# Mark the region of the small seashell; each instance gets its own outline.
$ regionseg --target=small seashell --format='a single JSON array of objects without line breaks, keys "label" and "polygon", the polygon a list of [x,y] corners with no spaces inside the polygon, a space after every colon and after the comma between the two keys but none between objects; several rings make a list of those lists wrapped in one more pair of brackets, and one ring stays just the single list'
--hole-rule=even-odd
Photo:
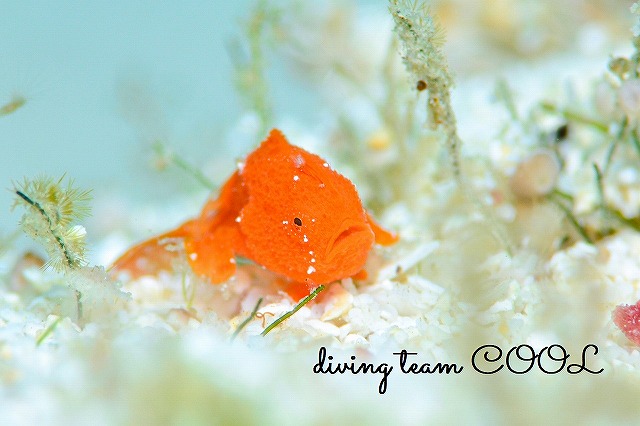
[{"label": "small seashell", "polygon": [[510,180],[510,187],[513,193],[519,198],[530,199],[541,197],[546,195],[552,191],[556,184],[560,170],[560,164],[551,151],[541,151],[532,155],[521,162],[512,176]]}]

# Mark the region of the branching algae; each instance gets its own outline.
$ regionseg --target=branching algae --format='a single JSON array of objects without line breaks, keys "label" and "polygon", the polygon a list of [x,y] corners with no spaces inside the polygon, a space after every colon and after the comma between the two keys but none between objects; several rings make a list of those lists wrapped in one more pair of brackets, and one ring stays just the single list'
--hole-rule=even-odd
[{"label": "branching algae", "polygon": [[51,266],[57,271],[70,271],[75,270],[87,264],[86,257],[85,230],[83,226],[75,224],[73,222],[88,216],[90,211],[87,203],[90,198],[90,191],[80,190],[73,186],[73,181],[69,181],[65,188],[62,184],[64,176],[57,181],[48,177],[43,176],[32,180],[25,179],[22,183],[14,186],[16,197],[14,208],[19,205],[25,207],[27,211],[21,219],[20,224],[24,232],[44,247],[49,256],[46,266]]},{"label": "branching algae", "polygon": [[443,133],[449,153],[454,175],[464,193],[477,209],[484,215],[490,226],[492,234],[508,253],[512,254],[514,250],[513,243],[503,226],[497,219],[493,210],[486,206],[472,189],[461,168],[460,151],[461,140],[458,135],[455,115],[452,108],[450,92],[453,85],[453,79],[449,71],[442,49],[444,42],[444,32],[431,16],[426,1],[390,0],[390,11],[395,23],[395,31],[401,41],[404,62],[407,69],[414,79],[416,90],[428,92],[427,100],[428,124],[431,129]]},{"label": "branching algae", "polygon": [[[13,206],[23,206],[26,210],[19,224],[25,233],[43,246],[49,257],[44,267],[52,267],[55,271],[63,273],[63,277],[75,298],[75,312],[69,312],[64,309],[58,314],[74,317],[79,325],[91,320],[105,319],[110,317],[113,309],[121,307],[127,296],[119,290],[117,284],[109,278],[102,267],[88,267],[88,262],[86,257],[85,228],[75,222],[90,215],[88,203],[92,191],[77,189],[71,180],[63,184],[64,176],[57,180],[44,176],[32,180],[26,179],[13,187],[17,198]],[[60,321],[54,321],[51,326],[42,334],[37,343],[41,343]]]}]

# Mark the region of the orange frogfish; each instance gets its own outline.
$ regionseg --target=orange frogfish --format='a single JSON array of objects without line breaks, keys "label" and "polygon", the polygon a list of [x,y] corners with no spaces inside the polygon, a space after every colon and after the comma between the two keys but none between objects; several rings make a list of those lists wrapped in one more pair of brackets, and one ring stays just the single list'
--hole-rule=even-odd
[{"label": "orange frogfish", "polygon": [[177,242],[183,244],[187,259],[194,273],[207,279],[212,283],[222,283],[232,277],[236,270],[236,257],[247,258],[282,276],[286,281],[285,291],[294,298],[304,297],[315,287],[345,278],[366,276],[363,268],[373,244],[390,245],[397,241],[397,236],[379,226],[365,210],[352,182],[334,170],[321,157],[289,144],[280,130],[274,129],[258,148],[249,155],[223,186],[218,197],[207,202],[198,218],[187,221],[176,229],[150,239],[128,250],[114,264],[114,271],[128,271],[132,278],[170,268],[172,259],[178,252],[166,250],[167,245]]}]

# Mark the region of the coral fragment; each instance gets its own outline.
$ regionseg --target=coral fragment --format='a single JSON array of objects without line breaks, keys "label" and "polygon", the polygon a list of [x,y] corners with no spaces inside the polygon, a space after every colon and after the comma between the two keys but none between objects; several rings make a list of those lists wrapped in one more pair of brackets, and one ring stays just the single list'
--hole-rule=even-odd
[{"label": "coral fragment", "polygon": [[612,314],[612,318],[617,327],[624,333],[627,338],[640,347],[640,300],[634,305],[620,305],[616,307]]}]

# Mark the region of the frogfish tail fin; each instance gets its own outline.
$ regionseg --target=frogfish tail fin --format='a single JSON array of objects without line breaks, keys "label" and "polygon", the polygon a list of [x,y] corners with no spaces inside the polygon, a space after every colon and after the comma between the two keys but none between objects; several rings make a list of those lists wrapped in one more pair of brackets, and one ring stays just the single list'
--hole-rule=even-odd
[{"label": "frogfish tail fin", "polygon": [[109,272],[113,275],[119,275],[122,273],[128,273],[133,280],[145,275],[152,275],[164,270],[171,270],[173,262],[179,254],[179,250],[172,250],[172,245],[177,243],[181,245],[183,243],[172,240],[184,238],[187,234],[186,228],[185,224],[176,229],[152,238],[142,242],[129,249],[118,258],[112,265]]}]

